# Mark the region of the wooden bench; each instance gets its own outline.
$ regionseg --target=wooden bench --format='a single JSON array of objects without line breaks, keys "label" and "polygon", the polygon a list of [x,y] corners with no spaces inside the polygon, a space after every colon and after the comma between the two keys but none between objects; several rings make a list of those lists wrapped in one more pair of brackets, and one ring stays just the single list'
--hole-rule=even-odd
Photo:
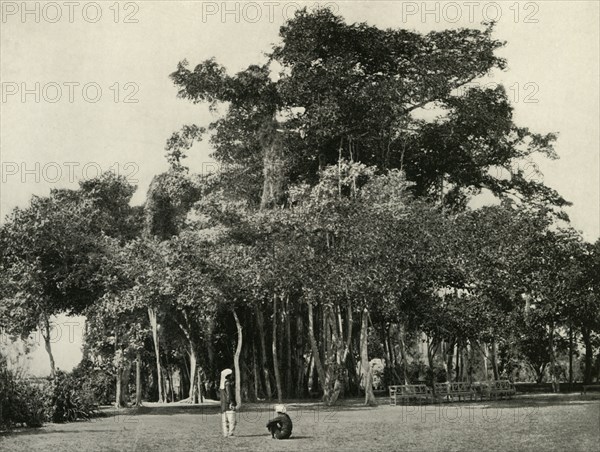
[{"label": "wooden bench", "polygon": [[470,384],[466,382],[448,382],[444,383],[434,383],[435,395],[436,399],[441,400],[445,399],[447,401],[455,400],[456,397],[460,402],[464,397],[464,399],[469,398],[469,400],[473,400],[475,394]]},{"label": "wooden bench", "polygon": [[418,401],[421,403],[425,401],[433,400],[433,395],[430,388],[423,384],[419,384],[415,385],[393,385],[389,386],[390,404],[392,405],[396,405],[400,402]]},{"label": "wooden bench", "polygon": [[475,394],[479,396],[482,401],[484,398],[493,399],[502,398],[506,397],[510,398],[516,394],[516,390],[513,383],[507,380],[497,380],[495,381],[474,383],[473,387]]},{"label": "wooden bench", "polygon": [[586,396],[587,390],[600,390],[600,384],[594,384],[590,385],[583,385],[583,389],[582,394]]}]

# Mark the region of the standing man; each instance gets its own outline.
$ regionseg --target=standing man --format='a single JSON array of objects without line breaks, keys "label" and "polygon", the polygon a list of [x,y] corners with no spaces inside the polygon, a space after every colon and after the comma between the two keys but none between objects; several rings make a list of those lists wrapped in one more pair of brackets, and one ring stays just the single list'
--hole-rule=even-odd
[{"label": "standing man", "polygon": [[220,395],[222,419],[222,428],[224,437],[228,437],[233,436],[236,423],[235,415],[236,403],[233,385],[231,381],[232,370],[228,368],[221,371],[220,388]]}]

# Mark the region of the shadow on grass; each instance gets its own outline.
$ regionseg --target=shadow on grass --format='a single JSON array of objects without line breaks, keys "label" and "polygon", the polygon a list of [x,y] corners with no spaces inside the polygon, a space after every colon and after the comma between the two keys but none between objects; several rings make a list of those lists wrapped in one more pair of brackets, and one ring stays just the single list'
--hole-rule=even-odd
[{"label": "shadow on grass", "polygon": [[265,434],[255,434],[235,435],[235,437],[240,438],[255,438],[257,437],[270,438],[270,436],[267,431],[267,433]]},{"label": "shadow on grass", "polygon": [[279,440],[269,437],[271,436],[267,433],[266,435],[262,434],[239,435],[236,435],[237,438],[264,438],[267,440],[272,440],[275,442],[281,441],[282,442],[288,442],[294,440],[312,439],[315,437],[309,436],[296,436],[292,435],[290,438]]},{"label": "shadow on grass", "polygon": [[[4,436],[13,436],[28,435],[26,436],[35,435],[46,435],[65,434],[85,432],[96,433],[106,431],[103,429],[77,429],[73,430],[71,429],[67,430],[63,429],[54,430],[50,430],[43,428],[30,428],[27,427],[15,429],[10,431],[0,432],[0,437]],[[79,421],[76,423],[82,423],[87,421]],[[59,424],[62,425],[69,425],[67,424]]]},{"label": "shadow on grass", "polygon": [[113,408],[107,409],[103,412],[105,413],[104,417],[123,416],[159,415],[171,415],[192,414],[205,415],[220,414],[220,407],[215,405],[207,405],[177,404],[175,403],[158,406],[146,406],[127,408],[122,408],[118,410]]},{"label": "shadow on grass", "polygon": [[[162,415],[168,416],[184,414],[203,415],[215,415],[220,414],[220,405],[197,405],[172,403],[174,404],[154,405],[145,405],[140,407],[122,408],[118,410],[111,407],[105,407],[102,411],[102,417],[123,416]],[[361,400],[347,399],[329,407],[321,402],[316,402],[313,400],[290,400],[285,403],[289,414],[302,410],[303,412],[310,411],[328,412],[341,411],[355,411],[376,410],[378,406],[365,406]],[[245,403],[240,411],[240,414],[256,412],[265,413],[272,413],[276,401],[271,402]]]}]

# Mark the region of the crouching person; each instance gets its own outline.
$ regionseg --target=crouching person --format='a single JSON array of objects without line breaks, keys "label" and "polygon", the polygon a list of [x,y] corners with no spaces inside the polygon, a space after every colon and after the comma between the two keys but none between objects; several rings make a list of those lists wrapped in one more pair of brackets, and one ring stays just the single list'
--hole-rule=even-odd
[{"label": "crouching person", "polygon": [[224,437],[228,437],[233,436],[236,424],[235,414],[236,404],[233,385],[231,381],[232,371],[231,369],[225,369],[221,372],[220,389],[220,396],[222,419],[222,428]]},{"label": "crouching person", "polygon": [[268,422],[266,426],[271,434],[272,438],[281,439],[288,439],[291,435],[293,426],[291,418],[287,415],[286,411],[286,407],[283,405],[276,405],[275,408],[277,415],[275,418]]}]

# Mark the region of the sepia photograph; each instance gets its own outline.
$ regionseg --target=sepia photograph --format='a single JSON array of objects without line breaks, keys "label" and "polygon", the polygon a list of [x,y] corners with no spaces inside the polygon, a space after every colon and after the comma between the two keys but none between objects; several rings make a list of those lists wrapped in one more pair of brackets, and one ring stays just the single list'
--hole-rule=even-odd
[{"label": "sepia photograph", "polygon": [[558,451],[589,452],[600,445],[600,3],[596,0],[403,1],[399,0],[159,1],[0,1],[0,452],[304,451]]}]

